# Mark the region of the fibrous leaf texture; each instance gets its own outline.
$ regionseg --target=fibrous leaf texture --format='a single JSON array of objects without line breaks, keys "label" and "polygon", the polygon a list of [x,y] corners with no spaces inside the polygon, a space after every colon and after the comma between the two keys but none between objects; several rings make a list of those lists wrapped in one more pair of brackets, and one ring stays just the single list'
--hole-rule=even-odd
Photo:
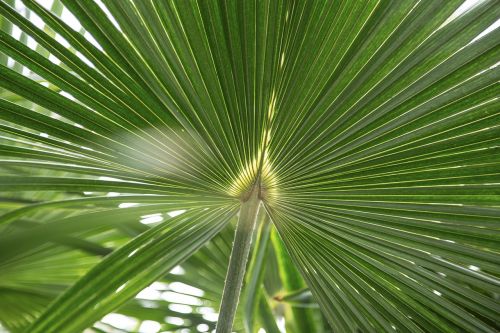
[{"label": "fibrous leaf texture", "polygon": [[[0,266],[0,323],[12,332],[46,333],[83,332],[107,314],[129,303],[137,293],[181,263],[193,269],[184,277],[207,291],[222,284],[230,250],[220,233],[227,229],[250,194],[262,201],[255,245],[245,281],[251,292],[246,292],[234,329],[252,333],[262,326],[270,333],[279,330],[271,318],[285,317],[287,332],[482,332],[497,333],[500,316],[500,177],[499,28],[500,4],[495,0],[466,1],[312,0],[104,0],[0,1]],[[276,272],[282,294],[273,296],[271,271]],[[161,222],[150,228],[136,222],[152,217]],[[193,313],[191,323],[205,323]],[[174,218],[165,213],[180,211]]]}]

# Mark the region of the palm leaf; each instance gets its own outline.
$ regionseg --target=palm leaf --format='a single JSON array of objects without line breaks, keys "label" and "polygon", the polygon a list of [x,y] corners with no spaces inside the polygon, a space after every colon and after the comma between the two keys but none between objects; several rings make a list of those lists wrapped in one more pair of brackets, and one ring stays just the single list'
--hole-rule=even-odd
[{"label": "palm leaf", "polygon": [[[213,328],[215,323],[204,319],[200,305],[179,324],[164,322],[165,316],[174,314],[165,300],[142,301],[133,297],[154,282],[171,283],[169,271],[181,263],[187,273],[176,278],[205,292],[204,308],[220,308],[218,332],[236,330],[278,332],[283,318],[287,332],[324,332],[326,321],[334,332],[496,332],[499,320],[500,179],[498,78],[500,8],[496,1],[293,1],[89,1],[57,0],[49,5],[31,0],[21,0],[22,4],[0,1],[0,233],[0,323],[12,332],[79,332],[88,328],[97,332],[113,330],[102,316],[116,311],[140,321],[155,320],[165,330]],[[239,213],[233,247],[229,242],[233,228],[224,228]],[[46,273],[34,278],[37,260],[48,263]],[[140,224],[152,216],[158,223],[150,228]],[[237,306],[242,284],[242,305]]]}]

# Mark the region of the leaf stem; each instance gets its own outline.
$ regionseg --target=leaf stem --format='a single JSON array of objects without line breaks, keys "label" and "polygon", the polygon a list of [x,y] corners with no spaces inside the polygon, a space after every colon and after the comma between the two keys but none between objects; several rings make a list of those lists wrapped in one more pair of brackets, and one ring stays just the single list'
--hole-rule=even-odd
[{"label": "leaf stem", "polygon": [[260,200],[259,195],[260,189],[258,185],[255,185],[252,190],[247,200],[242,203],[231,254],[219,313],[219,318],[216,329],[216,333],[230,333],[232,329],[234,319],[239,299],[249,253],[252,241],[252,237],[260,205]]}]

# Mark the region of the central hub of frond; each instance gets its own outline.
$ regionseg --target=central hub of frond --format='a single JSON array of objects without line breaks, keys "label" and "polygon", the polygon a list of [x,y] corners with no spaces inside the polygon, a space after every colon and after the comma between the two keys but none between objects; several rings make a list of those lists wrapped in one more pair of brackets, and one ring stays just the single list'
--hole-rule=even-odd
[{"label": "central hub of frond", "polygon": [[228,193],[232,196],[239,197],[241,201],[246,201],[252,191],[257,187],[259,191],[259,198],[264,201],[269,202],[276,194],[276,186],[277,180],[268,156],[266,148],[268,146],[271,136],[271,129],[269,125],[272,121],[275,112],[276,104],[276,93],[273,91],[269,101],[267,113],[266,125],[267,129],[263,131],[261,139],[261,147],[253,159],[245,165],[229,188]]},{"label": "central hub of frond", "polygon": [[260,199],[264,201],[270,201],[276,195],[276,178],[272,170],[272,167],[266,153],[262,154],[260,150],[256,156],[262,156],[263,160],[260,162],[259,157],[255,158],[245,166],[234,181],[229,188],[228,193],[229,195],[240,198],[241,201],[246,201],[250,193],[258,186]]}]

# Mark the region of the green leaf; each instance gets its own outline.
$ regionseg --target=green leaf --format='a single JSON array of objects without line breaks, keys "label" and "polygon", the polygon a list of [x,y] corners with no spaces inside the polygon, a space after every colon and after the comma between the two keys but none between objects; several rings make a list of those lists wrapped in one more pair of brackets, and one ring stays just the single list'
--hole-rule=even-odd
[{"label": "green leaf", "polygon": [[[262,204],[270,222],[253,248],[254,258],[246,271],[245,302],[235,314],[234,330],[277,332],[282,317],[289,332],[495,332],[500,322],[498,300],[500,289],[500,119],[498,102],[500,11],[497,1],[316,1],[312,0],[116,1],[55,0],[50,7],[41,0],[0,1],[0,236],[0,324],[13,332],[52,332],[109,331],[113,328],[99,320],[112,311],[137,317],[137,331],[144,320],[154,320],[166,331],[203,324],[214,329],[214,310],[220,306],[225,274],[231,253],[243,247],[236,241],[232,247],[232,228],[222,229],[239,210],[245,220],[245,204],[252,190],[255,206]],[[206,292],[193,313],[180,316],[183,324],[164,321],[175,313],[164,299],[149,304],[132,298],[153,281],[185,283]],[[160,213],[163,222],[151,228],[138,222],[142,216]],[[243,276],[247,265],[244,258],[231,263],[229,270]],[[174,278],[167,271],[182,261],[184,273]],[[250,231],[238,235],[250,249]],[[222,308],[235,309],[239,284],[234,298]],[[48,265],[38,279],[36,271],[44,262]],[[164,214],[182,211],[187,211],[173,219]]]},{"label": "green leaf", "polygon": [[[87,327],[94,321],[112,310],[179,263],[219,232],[234,213],[234,207],[224,207],[207,210],[194,210],[174,218],[142,234],[107,257],[90,271],[69,290],[53,303],[51,309],[41,316],[29,330],[33,332],[72,332],[81,330]],[[120,267],[119,273],[116,267]]]}]

